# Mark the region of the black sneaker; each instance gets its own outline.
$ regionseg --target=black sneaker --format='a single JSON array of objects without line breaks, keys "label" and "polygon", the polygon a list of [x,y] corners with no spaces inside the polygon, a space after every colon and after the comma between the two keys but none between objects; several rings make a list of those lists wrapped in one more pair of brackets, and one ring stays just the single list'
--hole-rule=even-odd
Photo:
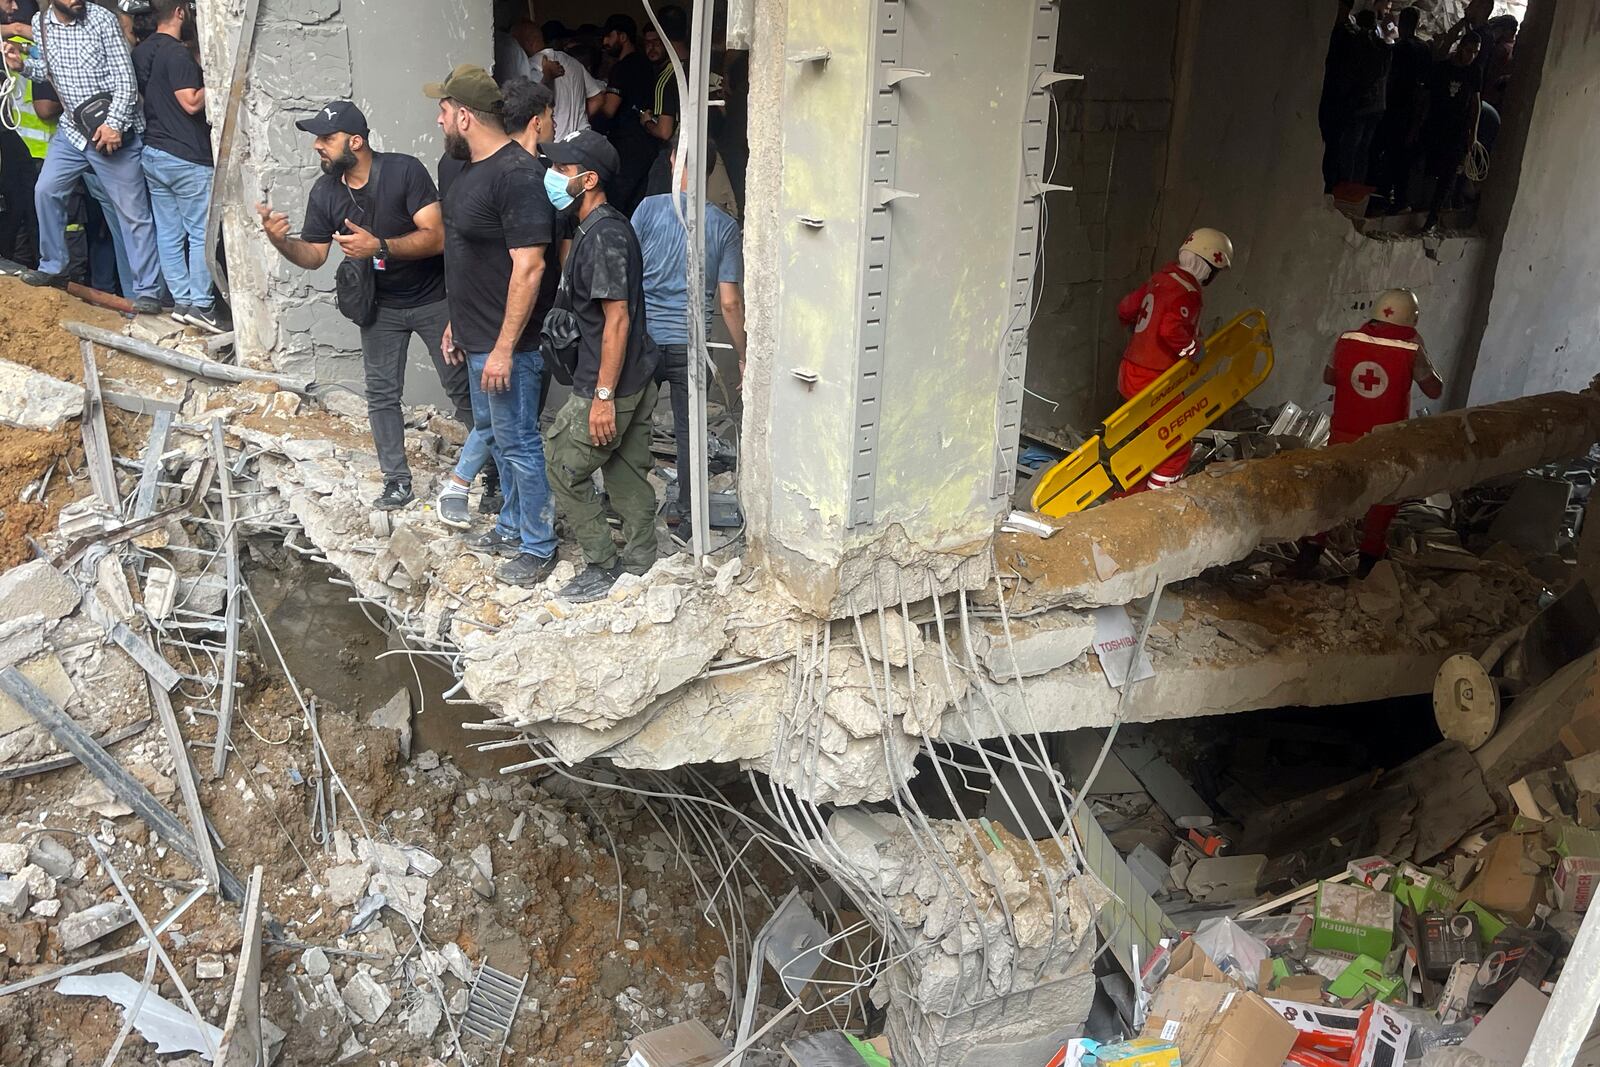
[{"label": "black sneaker", "polygon": [[467,547],[471,550],[504,557],[513,557],[520,554],[520,539],[504,537],[497,529],[492,528],[484,533],[464,539]]},{"label": "black sneaker", "polygon": [[559,591],[557,597],[572,603],[582,603],[600,600],[606,596],[621,573],[621,569],[617,564],[604,568],[590,565]]},{"label": "black sneaker", "polygon": [[541,557],[532,553],[520,552],[516,557],[497,571],[495,576],[501,581],[510,584],[525,587],[537,585],[545,581],[554,571],[557,561],[554,554],[548,557]]},{"label": "black sneaker", "polygon": [[228,316],[220,312],[215,308],[196,308],[189,308],[186,318],[182,320],[202,330],[215,334],[222,334],[234,328]]},{"label": "black sneaker", "polygon": [[159,299],[153,296],[136,296],[129,301],[134,313],[146,315],[160,315],[162,310]]},{"label": "black sneaker", "polygon": [[461,529],[470,529],[471,521],[467,494],[463,492],[446,492],[439,495],[436,504],[436,512],[441,522],[449,526]]},{"label": "black sneaker", "polygon": [[194,309],[189,305],[175,304],[170,313],[170,318],[174,321],[180,324],[189,324],[189,317],[193,312]]},{"label": "black sneaker", "polygon": [[389,480],[385,482],[383,493],[373,500],[373,505],[380,510],[396,510],[404,507],[415,500],[410,480]]},{"label": "black sneaker", "polygon": [[51,274],[33,269],[25,269],[18,275],[25,284],[35,287],[44,287],[65,288],[67,280],[64,274]]}]

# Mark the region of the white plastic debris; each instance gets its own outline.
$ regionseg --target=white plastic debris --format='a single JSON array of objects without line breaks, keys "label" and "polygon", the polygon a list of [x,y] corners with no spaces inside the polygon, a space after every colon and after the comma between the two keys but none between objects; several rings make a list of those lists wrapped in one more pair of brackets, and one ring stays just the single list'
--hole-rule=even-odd
[{"label": "white plastic debris", "polygon": [[[206,1042],[196,1022],[185,1009],[168,1001],[152,991],[146,994],[133,1023],[135,1029],[162,1055],[194,1051],[209,1060]],[[103,974],[67,976],[57,983],[56,992],[70,996],[97,996],[109,999],[127,1011],[138,997],[141,984],[129,975],[112,972]],[[208,1024],[206,1028],[213,1050],[220,1045],[223,1031]]]}]

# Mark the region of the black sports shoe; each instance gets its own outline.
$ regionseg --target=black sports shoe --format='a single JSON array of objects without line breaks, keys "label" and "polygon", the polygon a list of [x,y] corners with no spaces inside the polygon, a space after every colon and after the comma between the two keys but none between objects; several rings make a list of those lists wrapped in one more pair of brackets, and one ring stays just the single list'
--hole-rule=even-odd
[{"label": "black sports shoe", "polygon": [[621,573],[621,568],[615,563],[610,567],[604,568],[590,565],[557,593],[557,597],[573,603],[582,603],[600,600],[606,596]]},{"label": "black sports shoe", "polygon": [[171,310],[170,317],[175,322],[186,325],[190,323],[188,316],[192,314],[194,309],[191,306],[182,304],[175,304]]},{"label": "black sports shoe", "polygon": [[520,554],[520,539],[503,537],[497,529],[492,528],[485,532],[463,540],[470,550],[505,557],[513,557]]},{"label": "black sports shoe", "polygon": [[65,288],[67,280],[64,274],[51,274],[32,269],[24,269],[18,276],[25,284],[35,287],[46,287]]},{"label": "black sports shoe", "polygon": [[373,500],[373,505],[380,510],[394,510],[402,508],[411,503],[415,499],[410,480],[389,480],[385,482],[383,493]]},{"label": "black sports shoe", "polygon": [[153,296],[135,296],[130,301],[131,308],[136,314],[155,315],[160,315],[162,311],[159,299]]},{"label": "black sports shoe", "polygon": [[233,325],[228,316],[220,312],[214,306],[210,308],[190,308],[182,321],[208,332],[215,334],[224,333],[232,329]]},{"label": "black sports shoe", "polygon": [[541,557],[532,553],[520,552],[517,557],[497,570],[496,576],[500,581],[523,587],[538,585],[547,579],[555,569],[557,561],[554,554],[548,557]]},{"label": "black sports shoe", "polygon": [[498,514],[504,505],[498,467],[491,461],[483,470],[483,490],[478,507],[481,514]]}]

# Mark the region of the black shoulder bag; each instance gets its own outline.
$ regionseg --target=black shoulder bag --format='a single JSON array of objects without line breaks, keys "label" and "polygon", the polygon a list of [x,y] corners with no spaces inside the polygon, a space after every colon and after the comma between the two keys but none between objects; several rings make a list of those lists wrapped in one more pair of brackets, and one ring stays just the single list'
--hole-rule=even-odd
[{"label": "black shoulder bag", "polygon": [[[109,120],[114,94],[110,92],[101,92],[90,97],[73,110],[70,117],[74,125],[84,137],[92,143],[96,133]],[[47,70],[50,68],[50,49],[48,43],[48,26],[52,19],[50,4],[45,4],[40,13],[40,43]],[[58,97],[65,98],[55,84],[52,71],[49,80]]]},{"label": "black shoulder bag", "polygon": [[579,226],[563,267],[559,283],[552,305],[547,312],[542,324],[540,349],[545,364],[559,383],[572,386],[579,356],[580,340],[580,326],[572,306],[570,275],[572,262],[576,258],[580,244],[597,222],[615,210],[606,205],[594,211]]},{"label": "black shoulder bag", "polygon": [[[346,256],[336,270],[335,291],[337,306],[344,316],[359,327],[365,328],[373,323],[377,317],[376,272],[370,256],[356,257]],[[367,221],[375,226],[378,213],[378,183],[381,167],[381,157],[375,152],[366,188],[369,202],[372,206],[372,219]]]}]

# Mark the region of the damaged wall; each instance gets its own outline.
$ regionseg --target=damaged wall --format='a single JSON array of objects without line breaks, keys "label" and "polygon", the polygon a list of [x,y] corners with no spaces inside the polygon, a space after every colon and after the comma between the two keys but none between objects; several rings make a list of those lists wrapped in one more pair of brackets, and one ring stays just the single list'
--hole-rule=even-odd
[{"label": "damaged wall", "polygon": [[[264,197],[289,216],[295,233],[304,221],[307,192],[320,172],[310,136],[295,129],[292,123],[332,99],[353,99],[367,115],[377,149],[416,154],[433,173],[443,145],[435,123],[436,104],[421,95],[421,86],[461,62],[491,62],[491,4],[486,0],[451,0],[445,4],[405,4],[396,27],[396,5],[336,0],[261,0],[246,97],[232,157],[242,167],[238,190],[224,201],[224,228],[236,330],[246,358],[270,359],[283,372],[362,386],[359,330],[339,314],[331,296],[340,252],[334,247],[322,270],[307,273],[285,262],[261,234],[254,204]],[[212,126],[220,131],[244,0],[197,0]],[[421,343],[413,340],[406,399],[416,403],[443,398],[432,365]]]},{"label": "damaged wall", "polygon": [[1235,265],[1206,291],[1206,325],[1218,325],[1245,308],[1260,307],[1268,313],[1276,349],[1276,370],[1250,400],[1259,407],[1291,399],[1303,405],[1326,398],[1320,371],[1338,334],[1362,324],[1373,301],[1385,289],[1404,285],[1417,291],[1422,307],[1421,329],[1436,365],[1447,381],[1459,367],[1469,329],[1485,242],[1475,237],[1430,241],[1362,237],[1321,192],[1321,144],[1316,119],[1326,47],[1334,16],[1332,6],[1315,0],[1241,0],[1233,5],[1196,5],[1193,35],[1184,42],[1169,177],[1163,196],[1160,256],[1175,250],[1189,230],[1202,224],[1222,228],[1235,241]]},{"label": "damaged wall", "polygon": [[1157,214],[1168,145],[1179,7],[1168,0],[1094,0],[1072,6],[1069,24],[1058,37],[1056,70],[1084,75],[1084,80],[1056,86],[1058,119],[1053,182],[1072,186],[1072,192],[1049,194],[1039,287],[1039,311],[1031,329],[1027,382],[1032,394],[1024,401],[1027,430],[1050,437],[1058,427],[1094,425],[1115,403],[1115,367],[1127,339],[1115,316],[1116,301],[1143,281],[1156,254]]},{"label": "damaged wall", "polygon": [[1600,331],[1600,311],[1594,296],[1600,273],[1600,252],[1591,235],[1600,223],[1600,206],[1586,177],[1600,168],[1600,132],[1594,121],[1596,96],[1600,94],[1600,7],[1571,0],[1553,0],[1553,21],[1516,192],[1494,276],[1486,326],[1471,387],[1470,402],[1476,404],[1551,389],[1583,389],[1595,374],[1593,340]]}]

